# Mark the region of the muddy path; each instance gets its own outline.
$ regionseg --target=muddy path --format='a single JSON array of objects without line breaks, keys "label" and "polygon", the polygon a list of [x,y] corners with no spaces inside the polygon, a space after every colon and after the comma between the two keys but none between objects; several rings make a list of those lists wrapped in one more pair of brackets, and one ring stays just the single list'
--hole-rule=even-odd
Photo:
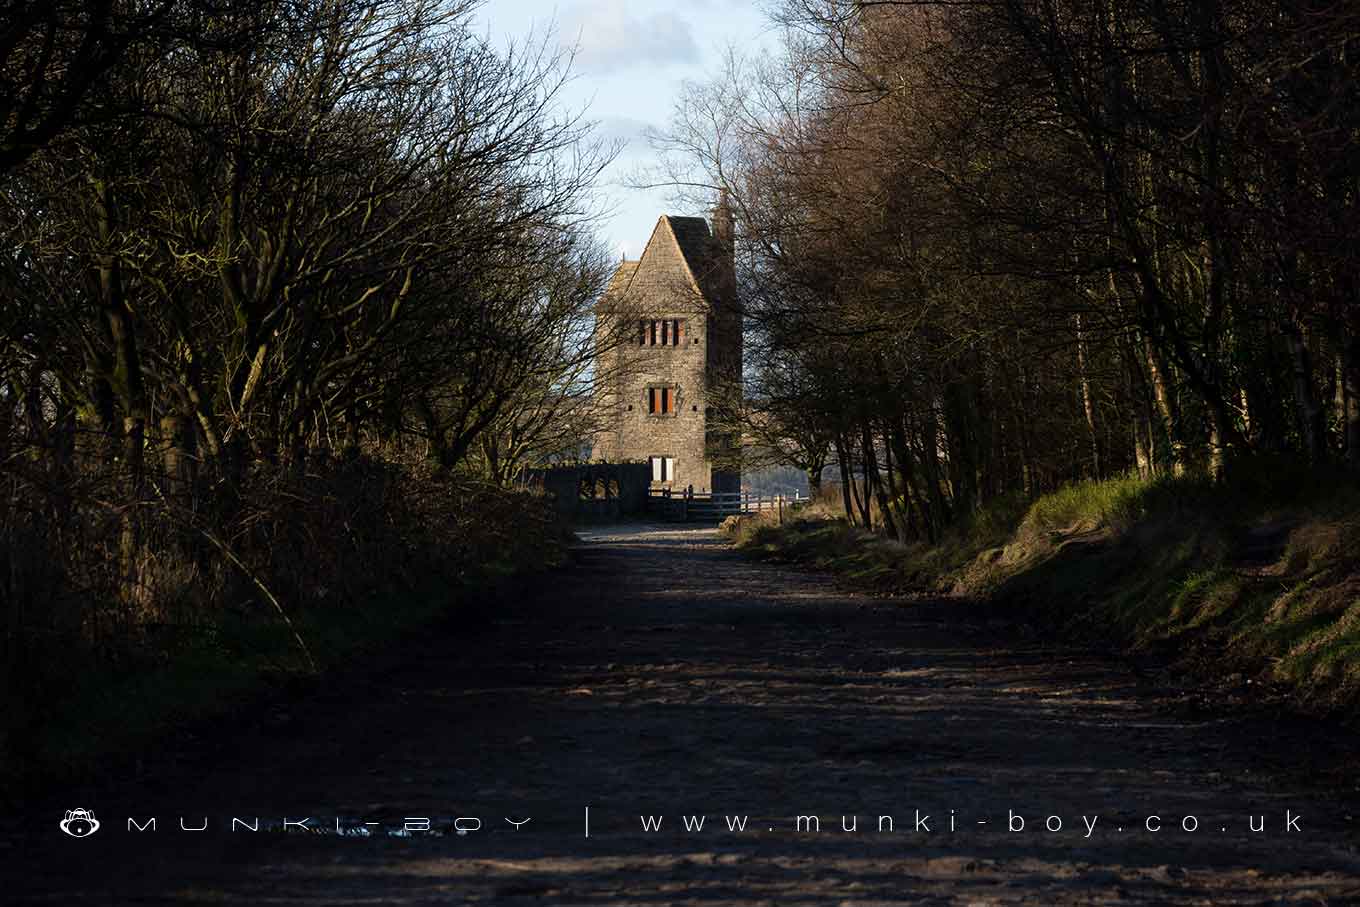
[{"label": "muddy path", "polygon": [[[1281,770],[1313,750],[1309,726],[1175,709],[1173,696],[1104,657],[1044,645],[999,625],[961,617],[959,605],[892,602],[840,592],[825,577],[742,560],[708,531],[635,527],[586,533],[575,564],[532,594],[498,608],[493,621],[474,635],[434,632],[378,666],[357,665],[351,675],[280,709],[274,720],[221,737],[212,748],[149,778],[76,790],[20,819],[28,834],[0,850],[13,873],[4,901],[71,904],[856,904],[1360,904],[1360,837],[1350,794]],[[92,809],[102,827],[82,840],[57,830],[63,807]]]}]

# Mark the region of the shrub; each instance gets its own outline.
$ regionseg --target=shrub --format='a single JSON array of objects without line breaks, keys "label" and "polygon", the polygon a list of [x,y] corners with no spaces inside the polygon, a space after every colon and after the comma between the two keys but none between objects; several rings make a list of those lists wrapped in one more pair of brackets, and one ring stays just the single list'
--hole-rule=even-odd
[{"label": "shrub", "polygon": [[[181,659],[209,660],[221,671],[312,671],[327,659],[314,638],[362,613],[372,627],[400,619],[391,609],[391,595],[434,586],[454,588],[494,574],[555,562],[567,538],[546,498],[450,474],[421,459],[389,451],[377,451],[344,460],[316,456],[302,474],[260,460],[231,487],[221,476],[205,482],[191,505],[154,495],[131,510],[107,507],[123,477],[92,469],[64,488],[13,468],[2,474],[5,494],[0,507],[0,617],[9,629],[3,640],[7,706],[0,718],[0,763],[33,761],[43,725],[68,700],[154,673]],[[131,558],[121,557],[120,541],[129,530],[136,544]]]}]

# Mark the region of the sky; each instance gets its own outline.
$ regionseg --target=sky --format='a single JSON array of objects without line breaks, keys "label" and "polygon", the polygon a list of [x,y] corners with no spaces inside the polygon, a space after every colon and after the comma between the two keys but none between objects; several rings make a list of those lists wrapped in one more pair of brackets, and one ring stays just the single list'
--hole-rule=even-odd
[{"label": "sky", "polygon": [[648,127],[663,128],[669,119],[679,89],[685,80],[700,81],[718,71],[722,56],[730,45],[746,50],[774,43],[759,0],[488,0],[477,14],[478,25],[497,46],[551,29],[558,43],[576,49],[573,76],[563,95],[563,102],[574,109],[586,108],[586,118],[596,122],[600,136],[627,142],[618,160],[604,174],[600,188],[603,202],[612,213],[602,222],[602,235],[616,256],[637,259],[661,213],[707,215],[704,211],[673,210],[666,189],[636,190],[623,184],[628,177],[656,160],[642,132]]}]

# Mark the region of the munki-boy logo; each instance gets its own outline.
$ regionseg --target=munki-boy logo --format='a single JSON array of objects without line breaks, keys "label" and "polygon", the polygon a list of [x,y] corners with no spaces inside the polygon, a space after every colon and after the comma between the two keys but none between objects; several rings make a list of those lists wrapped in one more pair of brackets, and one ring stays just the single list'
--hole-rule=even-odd
[{"label": "munki-boy logo", "polygon": [[98,830],[100,824],[91,811],[84,809],[75,809],[66,811],[65,817],[59,824],[61,829],[68,835],[79,838],[88,837]]}]

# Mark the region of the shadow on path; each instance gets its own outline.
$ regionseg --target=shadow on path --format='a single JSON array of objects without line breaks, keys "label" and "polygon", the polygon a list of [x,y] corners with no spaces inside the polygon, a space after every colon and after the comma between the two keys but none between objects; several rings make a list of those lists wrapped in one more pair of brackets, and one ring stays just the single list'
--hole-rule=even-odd
[{"label": "shadow on path", "polygon": [[[1172,718],[1157,694],[1105,658],[1013,638],[947,604],[914,605],[846,594],[823,577],[742,560],[710,530],[633,526],[584,530],[573,569],[551,576],[538,593],[507,605],[489,628],[471,638],[433,634],[393,662],[298,703],[287,730],[242,732],[205,763],[120,790],[81,790],[65,808],[91,807],[105,824],[90,840],[69,840],[56,829],[57,804],[20,854],[29,900],[54,903],[397,904],[433,903],[548,904],[1360,904],[1360,862],[1348,805],[1263,770],[1309,741],[1279,738],[1239,719]],[[370,837],[268,830],[307,816],[313,829],[373,827]],[[392,836],[408,819],[430,819],[432,831]],[[127,817],[158,818],[155,832],[128,831]],[[458,818],[481,820],[482,829],[460,836],[451,827]],[[259,833],[230,829],[232,816],[263,824]],[[659,817],[660,830],[643,831],[641,816]]]}]

